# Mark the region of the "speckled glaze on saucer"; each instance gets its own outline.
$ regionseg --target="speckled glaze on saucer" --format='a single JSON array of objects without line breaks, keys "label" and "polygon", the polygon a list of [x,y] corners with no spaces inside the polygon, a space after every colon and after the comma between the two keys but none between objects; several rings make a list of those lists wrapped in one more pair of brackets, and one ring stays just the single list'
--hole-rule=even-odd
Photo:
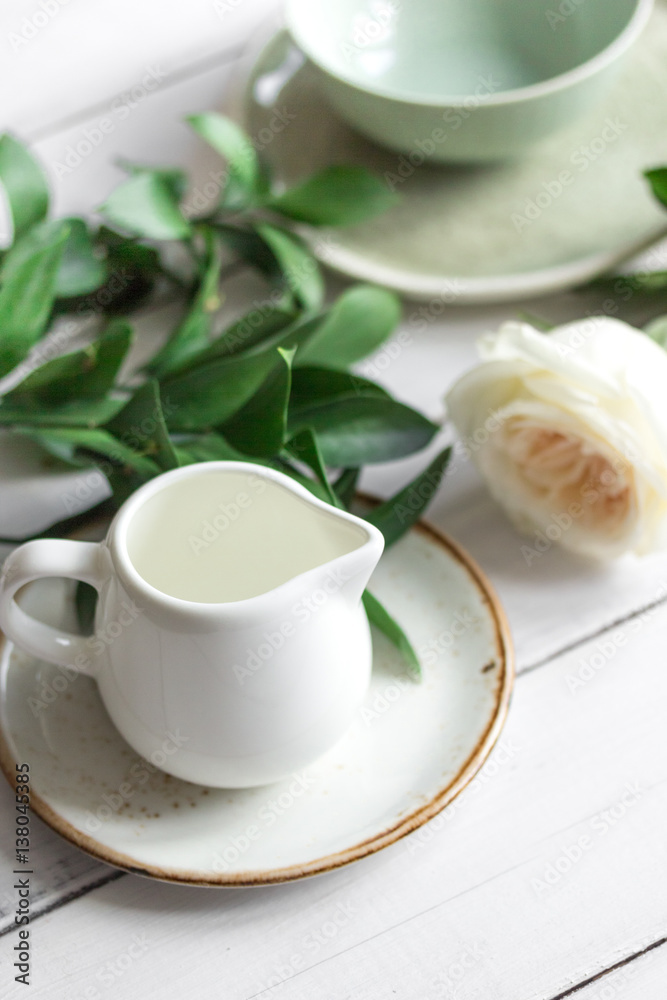
[{"label": "speckled glaze on saucer", "polygon": [[386,285],[416,300],[438,299],[459,304],[510,301],[554,292],[584,282],[666,231],[664,210],[653,199],[640,173],[667,161],[667,103],[659,97],[667,91],[667,1],[659,0],[643,35],[634,48],[610,94],[595,109],[518,160],[487,166],[435,166],[416,149],[412,159],[374,144],[340,120],[323,97],[315,71],[283,31],[278,33],[262,51],[250,52],[237,87],[245,91],[231,110],[242,119],[278,179],[289,184],[331,163],[360,163],[386,179],[400,196],[400,203],[382,216],[355,227],[318,235],[312,240],[323,262],[346,276]]},{"label": "speckled glaze on saucer", "polygon": [[[33,811],[62,836],[102,861],[145,876],[180,883],[213,886],[259,885],[293,880],[333,870],[375,852],[419,827],[453,800],[481,767],[498,737],[506,715],[514,676],[511,645],[505,617],[487,581],[467,556],[440,534],[422,523],[384,555],[372,581],[372,589],[402,623],[424,660],[424,680],[418,685],[406,678],[398,655],[381,636],[374,636],[373,682],[367,699],[346,736],[319,761],[285,781],[252,789],[210,789],[173,778],[135,754],[110,723],[92,679],[38,662],[5,641],[1,656],[0,765],[11,783],[17,762],[30,764]],[[74,626],[72,588],[65,580],[43,580],[29,586],[22,594],[25,609],[46,621]]]}]

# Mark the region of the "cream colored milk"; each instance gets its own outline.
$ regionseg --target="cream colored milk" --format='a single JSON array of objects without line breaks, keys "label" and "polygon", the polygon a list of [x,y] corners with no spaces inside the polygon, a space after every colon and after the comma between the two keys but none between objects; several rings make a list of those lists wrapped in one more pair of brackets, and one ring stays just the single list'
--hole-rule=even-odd
[{"label": "cream colored milk", "polygon": [[163,593],[189,601],[205,603],[231,602],[253,597],[268,591],[304,572],[361,547],[367,539],[362,528],[341,521],[332,513],[316,509],[278,484],[245,473],[216,471],[177,482],[147,500],[132,518],[127,537],[128,552],[133,565],[146,582]]}]

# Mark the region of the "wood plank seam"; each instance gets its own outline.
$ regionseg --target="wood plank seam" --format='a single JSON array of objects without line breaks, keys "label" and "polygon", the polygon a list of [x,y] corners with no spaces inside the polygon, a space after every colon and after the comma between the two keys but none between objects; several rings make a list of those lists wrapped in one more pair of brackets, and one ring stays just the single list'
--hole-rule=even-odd
[{"label": "wood plank seam", "polygon": [[[82,897],[97,889],[127,876],[127,871],[112,871],[111,873],[103,876],[90,883],[62,896],[41,908],[32,911],[30,917],[32,923],[37,919],[59,909],[66,904]],[[4,936],[14,930],[20,930],[13,920],[10,924],[0,929],[0,937]]]},{"label": "wood plank seam", "polygon": [[[160,87],[160,93],[206,73],[215,68],[229,64],[238,60],[245,50],[245,45],[236,46],[196,61],[168,74],[168,78]],[[33,143],[57,136],[59,132],[64,132],[97,116],[107,114],[111,103],[118,94],[114,94],[67,117],[23,134],[22,138],[26,141]]]},{"label": "wood plank seam", "polygon": [[522,668],[517,667],[517,677],[526,675],[554,661],[560,657],[574,651],[579,647],[593,641],[612,630],[630,622],[648,612],[656,610],[667,603],[667,596],[663,596],[602,626],[596,631],[583,636],[537,661]]},{"label": "wood plank seam", "polygon": [[667,943],[667,937],[662,937],[641,950],[630,955],[595,975],[564,991],[545,1000],[564,1000],[587,986],[604,978],[619,969],[627,966],[654,950],[661,947]]}]

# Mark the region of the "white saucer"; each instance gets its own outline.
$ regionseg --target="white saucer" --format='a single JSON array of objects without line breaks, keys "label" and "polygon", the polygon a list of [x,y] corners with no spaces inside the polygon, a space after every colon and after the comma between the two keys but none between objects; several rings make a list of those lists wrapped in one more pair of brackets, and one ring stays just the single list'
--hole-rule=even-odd
[{"label": "white saucer", "polygon": [[[380,148],[338,120],[319,90],[316,74],[283,30],[260,52],[261,38],[247,56],[236,84],[237,97],[232,107],[280,182],[291,183],[331,163],[359,163],[391,181],[401,200],[399,205],[372,221],[312,239],[323,262],[345,275],[391,287],[411,298],[463,303],[500,302],[541,295],[583,283],[667,232],[665,213],[652,197],[641,171],[667,162],[667,32],[667,2],[658,0],[649,26],[632,53],[612,92],[602,105],[519,160],[485,167],[412,166],[405,156]],[[558,191],[562,172],[568,171],[572,179]]]},{"label": "white saucer", "polygon": [[[454,799],[482,765],[498,737],[506,715],[513,681],[512,651],[506,620],[488,583],[467,556],[437,532],[422,523],[385,555],[373,578],[371,588],[403,624],[425,663],[421,685],[406,678],[400,658],[381,636],[375,636],[373,687],[350,732],[327,755],[289,781],[250,790],[209,789],[172,778],[136,756],[114,729],[89,678],[68,679],[59,669],[35,660],[4,641],[1,660],[0,765],[11,783],[18,763],[29,763],[33,811],[62,836],[102,861],[139,874],[173,882],[214,886],[269,884],[330,871],[379,850],[419,827]],[[45,580],[24,590],[23,605],[41,619],[74,627],[72,587],[64,581]]]}]

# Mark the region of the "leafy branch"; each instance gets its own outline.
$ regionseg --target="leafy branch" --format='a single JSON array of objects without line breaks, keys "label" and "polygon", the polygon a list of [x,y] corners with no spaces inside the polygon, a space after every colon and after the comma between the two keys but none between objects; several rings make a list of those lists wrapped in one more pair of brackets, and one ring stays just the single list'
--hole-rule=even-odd
[{"label": "leafy branch", "polygon": [[[616,294],[624,302],[637,295],[649,301],[662,301],[667,293],[667,270],[661,269],[604,275],[593,280],[590,286],[602,292]],[[643,176],[647,180],[654,198],[667,209],[667,167],[660,167],[645,171]],[[636,246],[632,252],[632,257],[637,256],[641,250],[647,250],[655,242],[656,236],[641,246]]]},{"label": "leafy branch", "polygon": [[[188,177],[179,169],[126,165],[128,176],[100,208],[101,224],[81,218],[49,220],[49,190],[41,168],[25,147],[7,133],[0,138],[0,175],[13,225],[13,243],[0,253],[0,379],[10,376],[0,402],[0,428],[33,440],[48,454],[72,466],[100,469],[114,492],[104,511],[113,511],[139,486],[162,472],[195,462],[234,459],[276,467],[306,485],[315,495],[344,508],[351,504],[362,465],[397,460],[427,447],[440,428],[376,384],[353,373],[350,367],[380,346],[396,327],[401,310],[394,294],[366,284],[349,288],[330,306],[324,306],[324,284],[317,259],[292,224],[319,226],[351,225],[386,209],[394,199],[380,180],[358,167],[330,167],[286,191],[277,192],[250,139],[231,121],[214,113],[189,118],[193,128],[226,162],[218,199],[200,216],[187,210]],[[366,516],[383,531],[388,545],[394,543],[421,515],[448,465],[448,449],[397,495]],[[181,306],[180,318],[139,373],[128,362],[134,334],[130,319],[139,307],[167,292]],[[266,299],[229,325],[222,324],[223,286],[243,266],[265,278]],[[84,348],[54,355],[48,335],[58,318],[94,317],[97,334]],[[370,594],[364,600],[370,618],[404,654],[411,669],[418,675],[419,662],[402,629]]]}]

